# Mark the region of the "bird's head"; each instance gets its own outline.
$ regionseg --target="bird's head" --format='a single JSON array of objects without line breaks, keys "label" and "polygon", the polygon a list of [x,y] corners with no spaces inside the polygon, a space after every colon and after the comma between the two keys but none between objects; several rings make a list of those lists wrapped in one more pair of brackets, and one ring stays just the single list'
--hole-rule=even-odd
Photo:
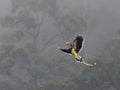
[{"label": "bird's head", "polygon": [[68,41],[67,40],[66,44],[68,47],[69,48],[73,47],[72,46],[72,44]]},{"label": "bird's head", "polygon": [[66,45],[70,45],[71,44],[68,40],[66,43]]}]

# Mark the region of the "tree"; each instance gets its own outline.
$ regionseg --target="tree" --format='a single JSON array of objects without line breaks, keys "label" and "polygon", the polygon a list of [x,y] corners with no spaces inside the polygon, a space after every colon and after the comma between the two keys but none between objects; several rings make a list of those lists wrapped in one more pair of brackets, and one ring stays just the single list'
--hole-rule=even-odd
[{"label": "tree", "polygon": [[12,37],[12,39],[15,38],[17,37],[19,40],[22,39],[23,39],[28,36],[29,37],[33,39],[33,45],[35,50],[37,47],[37,41],[39,38],[40,30],[40,26],[42,25],[44,17],[40,18],[34,14],[32,14],[34,13],[28,10],[22,10],[20,11],[15,15],[8,16],[3,19],[1,23],[3,25],[1,26],[8,27],[12,27],[10,28],[15,29],[15,32],[9,37],[7,38],[10,39],[11,39],[10,37]]},{"label": "tree", "polygon": [[15,12],[17,9],[22,8],[28,8],[33,11],[35,12],[39,12],[42,11],[48,13],[49,15],[54,17],[55,16],[58,9],[56,4],[57,2],[57,0],[12,0],[13,6],[13,11]]},{"label": "tree", "polygon": [[[97,56],[94,58],[94,62],[95,60],[97,64],[94,69],[87,69],[86,67],[85,73],[86,71],[86,75],[88,75],[90,80],[91,77],[91,80],[94,79],[96,79],[96,83],[95,86],[97,86],[101,89],[99,90],[109,90],[111,88],[114,90],[119,90],[119,85],[118,85],[120,82],[118,79],[119,78],[120,78],[118,74],[120,74],[119,70],[118,70],[120,62],[119,59],[120,59],[119,54],[120,52],[119,47],[120,49],[119,43],[120,45],[120,39],[114,39],[110,41],[109,40],[109,44],[108,42],[103,49],[104,50],[100,53],[101,54]],[[92,77],[89,76],[91,75],[92,73]],[[91,83],[91,81],[90,82],[88,83]]]}]

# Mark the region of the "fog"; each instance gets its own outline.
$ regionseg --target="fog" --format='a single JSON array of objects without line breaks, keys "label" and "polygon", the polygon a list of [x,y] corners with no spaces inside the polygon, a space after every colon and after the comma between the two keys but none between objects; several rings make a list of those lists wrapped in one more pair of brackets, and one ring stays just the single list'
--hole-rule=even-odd
[{"label": "fog", "polygon": [[[117,41],[117,36],[119,36],[120,28],[120,1],[118,0],[58,0],[0,0],[0,60],[0,90],[14,90],[18,89],[19,90],[59,90],[56,85],[60,84],[60,90],[62,90],[61,86],[68,85],[64,82],[70,82],[67,87],[76,87],[70,90],[77,90],[81,87],[83,88],[81,90],[118,90],[119,88],[118,86],[119,80],[115,82],[116,78],[111,75],[112,79],[107,81],[108,77],[104,76],[110,74],[109,71],[112,60],[117,60],[119,59],[117,48],[119,47],[119,43]],[[90,84],[91,78],[93,79],[94,75],[92,73],[96,74],[98,69],[99,69],[101,64],[98,64],[97,69],[93,69],[93,71],[89,69],[82,65],[81,66],[77,63],[73,61],[75,60],[70,56],[65,55],[58,50],[58,47],[66,48],[65,41],[73,41],[77,34],[83,34],[85,39],[84,44],[84,49],[79,54],[83,57],[89,62],[96,62],[104,64],[108,64],[109,67],[104,66],[108,72],[107,74],[99,76],[95,75],[96,82],[98,86],[93,89],[93,84]],[[88,88],[84,88],[78,85],[74,85],[78,81],[74,81],[80,77],[85,79],[80,79],[84,84],[88,85]],[[106,58],[111,60],[110,62],[103,63],[103,61],[99,62],[99,55],[103,60],[105,56]],[[101,78],[103,77],[106,79],[103,79],[104,85],[100,87],[100,80],[96,78]],[[116,41],[116,46],[110,47],[112,40]],[[82,76],[87,72],[85,71],[90,71],[86,74],[92,75],[90,76]],[[119,71],[116,70],[116,75],[119,79]],[[108,43],[110,43],[108,49],[104,50],[107,46]],[[111,56],[115,50],[115,56]],[[63,90],[69,90],[68,88],[63,88]],[[118,68],[115,62],[116,67],[112,70]],[[9,86],[6,88],[4,87],[7,85]],[[91,60],[95,58],[97,60]],[[50,87],[52,89],[47,89]],[[61,84],[62,81],[64,84]]]},{"label": "fog", "polygon": [[[120,18],[120,13],[119,9],[120,7],[119,5],[120,1],[118,0],[112,1],[114,0],[105,0],[107,1],[101,0],[89,0],[88,3],[87,7],[88,9],[87,8],[88,22],[88,32],[92,33],[89,35],[88,36],[89,40],[88,38],[88,42],[89,44],[86,45],[90,46],[92,46],[87,49],[90,49],[91,48],[90,53],[94,48],[97,49],[99,45],[103,45],[105,43],[103,42],[109,40],[114,37],[114,33],[120,28],[119,24],[120,22],[119,16]],[[89,43],[89,41],[90,41],[92,42]],[[95,48],[94,46],[95,44]]]},{"label": "fog", "polygon": [[10,13],[12,9],[12,4],[10,0],[0,0],[0,17],[4,17],[5,15],[10,14]]}]

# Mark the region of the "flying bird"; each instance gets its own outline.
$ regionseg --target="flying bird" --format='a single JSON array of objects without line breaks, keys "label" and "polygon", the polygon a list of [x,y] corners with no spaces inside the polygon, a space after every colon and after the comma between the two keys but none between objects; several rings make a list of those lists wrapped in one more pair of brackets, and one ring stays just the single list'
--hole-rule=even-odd
[{"label": "flying bird", "polygon": [[75,59],[77,61],[85,65],[89,66],[93,66],[93,64],[89,64],[86,62],[85,61],[79,54],[78,56],[79,51],[82,49],[83,45],[83,40],[84,40],[83,36],[79,34],[80,35],[76,35],[78,36],[73,40],[73,43],[72,43],[68,41],[67,40],[66,44],[68,48],[66,49],[64,49],[60,48],[61,51],[67,54],[72,55]]}]

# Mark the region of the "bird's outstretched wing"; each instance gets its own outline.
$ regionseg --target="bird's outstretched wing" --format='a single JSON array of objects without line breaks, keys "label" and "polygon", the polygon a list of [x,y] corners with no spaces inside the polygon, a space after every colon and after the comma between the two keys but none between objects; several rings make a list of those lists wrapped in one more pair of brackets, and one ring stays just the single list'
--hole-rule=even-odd
[{"label": "bird's outstretched wing", "polygon": [[68,54],[71,54],[71,49],[61,49],[60,47],[60,50]]},{"label": "bird's outstretched wing", "polygon": [[80,35],[78,35],[73,42],[72,47],[72,49],[73,47],[75,51],[77,54],[82,47],[83,37]]}]

